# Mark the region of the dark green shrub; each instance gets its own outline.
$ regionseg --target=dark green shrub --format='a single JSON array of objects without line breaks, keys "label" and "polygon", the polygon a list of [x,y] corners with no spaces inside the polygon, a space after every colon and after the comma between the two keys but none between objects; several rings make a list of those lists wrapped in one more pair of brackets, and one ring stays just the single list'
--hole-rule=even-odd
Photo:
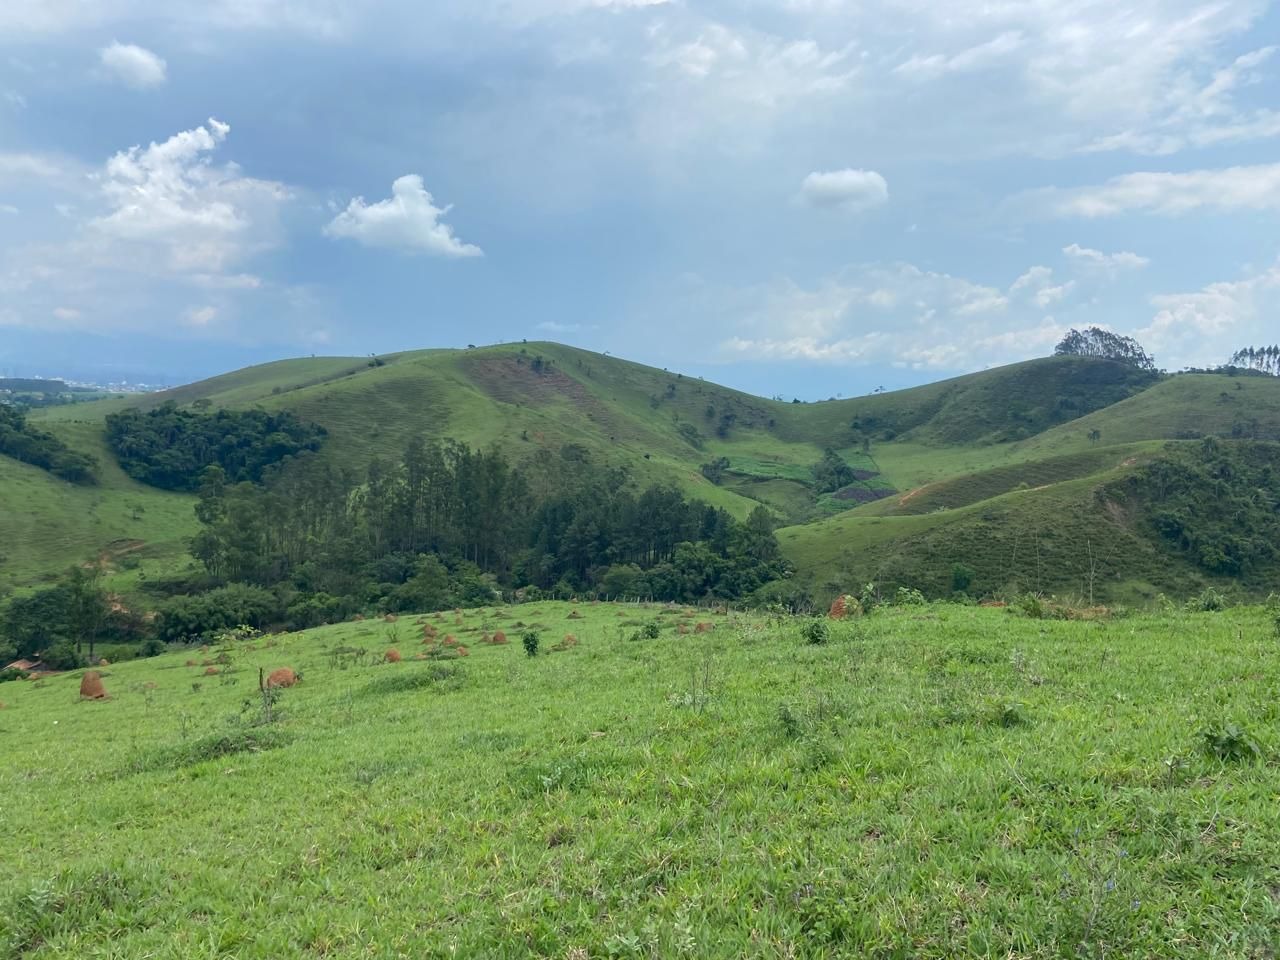
[{"label": "dark green shrub", "polygon": [[282,613],[278,599],[269,590],[242,584],[233,584],[198,595],[174,598],[160,610],[156,628],[159,639],[168,642],[188,641],[209,637],[222,631],[242,625],[260,628],[278,621]]},{"label": "dark green shrub", "polygon": [[1188,601],[1188,608],[1195,612],[1220,612],[1230,607],[1230,601],[1227,595],[1218,591],[1210,585],[1198,596]]},{"label": "dark green shrub", "polygon": [[26,678],[27,674],[25,671],[16,668],[0,669],[0,683],[18,680]]},{"label": "dark green shrub", "polygon": [[920,606],[926,604],[926,599],[921,591],[915,588],[903,587],[899,587],[895,594],[895,605],[900,606]]},{"label": "dark green shrub", "polygon": [[540,635],[538,631],[534,630],[527,630],[522,635],[522,643],[527,656],[531,657],[535,657],[538,653],[540,642]]},{"label": "dark green shrub", "polygon": [[167,649],[167,645],[158,637],[152,636],[145,640],[138,648],[138,656],[144,658],[157,656],[165,653]]},{"label": "dark green shrub", "polygon": [[1262,757],[1262,751],[1260,745],[1248,732],[1233,722],[1229,722],[1200,731],[1200,735],[1204,749],[1211,756],[1223,762],[1253,761]]},{"label": "dark green shrub", "polygon": [[64,641],[55,644],[44,653],[42,660],[50,667],[56,670],[72,670],[84,665],[84,658],[70,641]]},{"label": "dark green shrub", "polygon": [[830,628],[827,622],[821,618],[814,618],[805,623],[801,630],[801,636],[807,643],[816,645],[825,644],[830,640]]}]

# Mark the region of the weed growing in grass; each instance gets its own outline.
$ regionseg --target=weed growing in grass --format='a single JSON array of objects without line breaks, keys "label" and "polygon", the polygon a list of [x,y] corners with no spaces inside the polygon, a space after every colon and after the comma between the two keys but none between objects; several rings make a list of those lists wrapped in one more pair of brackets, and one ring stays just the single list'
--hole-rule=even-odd
[{"label": "weed growing in grass", "polygon": [[369,661],[369,650],[363,646],[334,646],[328,650],[329,669],[351,669]]},{"label": "weed growing in grass", "polygon": [[145,926],[135,914],[144,908],[146,897],[128,877],[111,869],[100,869],[86,872],[68,872],[33,885],[24,893],[14,897],[0,915],[0,956],[18,958],[39,951],[46,942],[68,936],[101,935],[109,931]]},{"label": "weed growing in grass", "polygon": [[432,688],[444,691],[460,690],[465,682],[465,674],[460,666],[441,663],[429,662],[427,665],[407,671],[377,677],[365,687],[364,692],[368,694],[378,694],[403,693]]},{"label": "weed growing in grass", "polygon": [[706,656],[700,665],[690,663],[689,683],[687,688],[669,695],[668,702],[674,706],[692,709],[696,714],[701,714],[710,703],[715,699],[719,685],[712,657]]},{"label": "weed growing in grass", "polygon": [[1258,760],[1262,757],[1262,750],[1258,742],[1243,728],[1233,722],[1226,722],[1201,730],[1200,736],[1205,752],[1223,762],[1246,762]]},{"label": "weed growing in grass", "polygon": [[1045,677],[1036,671],[1036,665],[1019,649],[1015,648],[1010,657],[1010,663],[1016,675],[1023,681],[1033,686],[1042,686],[1045,682]]},{"label": "weed growing in grass", "polygon": [[1128,860],[1128,852],[1122,849],[1113,849],[1100,854],[1093,851],[1083,854],[1077,849],[1077,860],[1064,876],[1063,899],[1075,901],[1078,911],[1076,922],[1080,928],[1075,938],[1064,936],[1064,941],[1076,940],[1076,956],[1088,958],[1124,955],[1121,945],[1124,938],[1124,914],[1140,909],[1140,901],[1124,896],[1125,880],[1124,868]]},{"label": "weed growing in grass", "polygon": [[1026,723],[1027,719],[1024,704],[1014,701],[994,700],[989,703],[984,717],[990,724],[1004,728],[1012,728]]},{"label": "weed growing in grass", "polygon": [[291,737],[278,726],[234,726],[225,731],[209,734],[174,746],[136,755],[130,764],[129,772],[136,773],[168,769],[178,769],[206,761],[242,753],[256,753],[278,748],[290,742]]}]

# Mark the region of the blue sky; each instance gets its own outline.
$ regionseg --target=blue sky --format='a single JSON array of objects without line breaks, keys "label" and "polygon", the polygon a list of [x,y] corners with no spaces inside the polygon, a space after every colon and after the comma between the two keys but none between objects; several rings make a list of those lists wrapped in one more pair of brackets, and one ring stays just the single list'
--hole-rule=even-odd
[{"label": "blue sky", "polygon": [[1237,346],[1280,340],[1280,9],[1265,0],[950,0],[432,0],[8,0],[0,6],[0,370],[182,380],[285,355],[366,353],[531,338],[560,340],[770,394],[812,399],[917,383],[1051,352],[1064,330],[1096,323],[1139,338],[1166,369],[1221,363]]}]

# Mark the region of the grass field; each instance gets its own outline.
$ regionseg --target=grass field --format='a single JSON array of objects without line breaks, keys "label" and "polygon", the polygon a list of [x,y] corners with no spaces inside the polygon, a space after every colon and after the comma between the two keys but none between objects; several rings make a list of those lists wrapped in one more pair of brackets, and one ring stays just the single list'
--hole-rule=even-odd
[{"label": "grass field", "polygon": [[[540,604],[427,619],[471,646],[465,660],[416,662],[418,619],[350,624],[106,668],[107,702],[77,702],[79,674],[2,685],[0,795],[10,832],[0,864],[0,957],[937,957],[1265,957],[1280,947],[1280,784],[1277,638],[1261,608],[1083,622],[1031,621],[994,609],[939,605],[886,610],[834,626],[829,644],[805,644],[799,621],[604,605]],[[257,671],[286,665],[304,673],[263,723]],[[525,657],[516,623],[541,624],[543,656]],[[472,631],[503,628],[511,644],[484,646]],[[187,661],[228,656],[217,677]],[[658,622],[658,639],[626,640],[642,623]],[[565,652],[544,652],[570,630],[581,642]],[[710,633],[679,635],[676,624],[714,623]],[[393,643],[407,660],[375,663]]]}]

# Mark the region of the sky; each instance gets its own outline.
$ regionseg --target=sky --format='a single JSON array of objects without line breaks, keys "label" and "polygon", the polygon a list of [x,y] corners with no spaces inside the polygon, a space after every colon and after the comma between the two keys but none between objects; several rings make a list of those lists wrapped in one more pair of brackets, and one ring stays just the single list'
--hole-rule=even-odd
[{"label": "sky", "polygon": [[1067,330],[1096,324],[1139,339],[1165,370],[1219,364],[1239,347],[1280,338],[1280,4],[1258,0],[387,0],[5,0],[0,5],[0,372],[175,383],[285,356],[354,355],[516,340],[555,340],[693,374],[765,395],[816,399],[907,386],[1049,353]]}]

